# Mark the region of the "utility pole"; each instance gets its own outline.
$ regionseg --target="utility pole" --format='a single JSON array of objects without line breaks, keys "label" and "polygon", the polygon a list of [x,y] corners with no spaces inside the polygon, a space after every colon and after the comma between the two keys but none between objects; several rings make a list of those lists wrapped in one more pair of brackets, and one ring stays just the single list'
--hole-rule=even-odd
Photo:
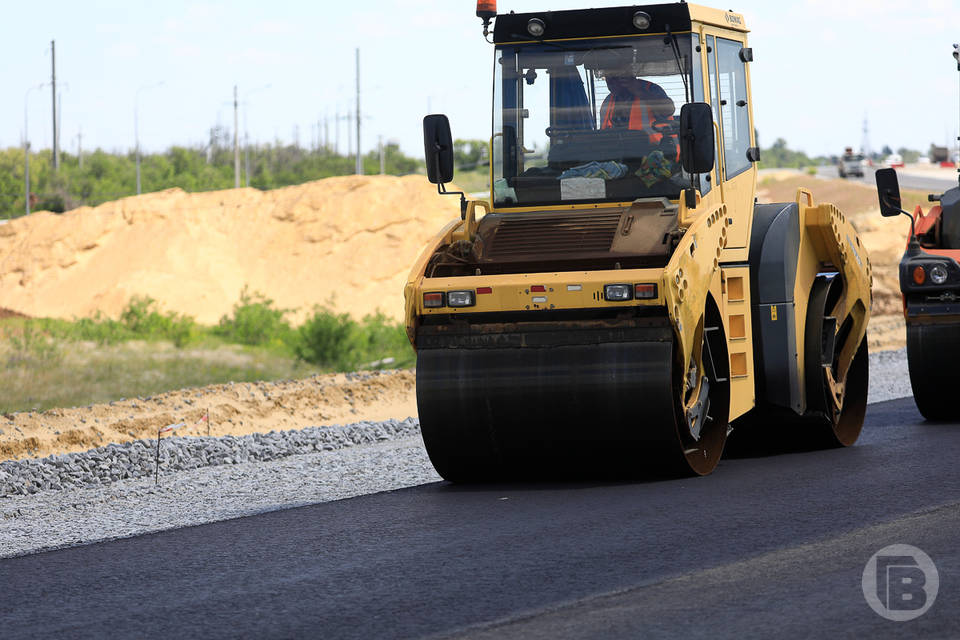
[{"label": "utility pole", "polygon": [[378,139],[378,144],[380,167],[380,175],[385,175],[385,156],[384,151],[383,138],[381,134]]},{"label": "utility pole", "polygon": [[346,132],[347,142],[348,147],[347,150],[347,157],[354,155],[353,146],[353,137],[351,134],[351,130],[353,127],[353,116],[352,112],[348,110],[348,112],[345,117],[347,122]]},{"label": "utility pole", "polygon": [[240,158],[239,154],[238,117],[238,95],[237,84],[234,87],[234,153],[235,177],[235,188],[240,188]]},{"label": "utility pole", "polygon": [[249,174],[250,170],[249,153],[249,134],[245,126],[244,160],[244,186],[249,188]]},{"label": "utility pole", "polygon": [[52,89],[51,93],[52,99],[53,153],[53,159],[52,166],[56,171],[59,166],[59,147],[57,109],[56,70],[55,65],[55,41],[51,39],[51,60],[52,66],[51,81]]},{"label": "utility pole", "polygon": [[77,144],[78,154],[79,169],[82,170],[83,168],[82,142],[82,129],[78,128],[77,140],[78,140]]},{"label": "utility pole", "polygon": [[30,142],[25,138],[24,144],[25,152],[25,211],[26,215],[30,215],[30,173],[29,160]]},{"label": "utility pole", "polygon": [[356,169],[355,171],[357,175],[363,175],[363,171],[361,145],[361,119],[360,96],[360,49],[356,47]]},{"label": "utility pole", "polygon": [[863,121],[862,130],[861,153],[867,158],[872,160],[871,155],[872,152],[870,146],[868,117],[866,112],[865,112]]}]

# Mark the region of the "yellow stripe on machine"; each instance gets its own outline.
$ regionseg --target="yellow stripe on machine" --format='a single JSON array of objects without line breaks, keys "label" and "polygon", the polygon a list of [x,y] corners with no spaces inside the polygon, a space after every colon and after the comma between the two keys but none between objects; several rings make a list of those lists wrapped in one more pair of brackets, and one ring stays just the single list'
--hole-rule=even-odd
[{"label": "yellow stripe on machine", "polygon": [[[608,301],[603,298],[604,284],[621,284],[634,285],[647,283],[660,284],[663,269],[623,269],[625,270],[546,273],[532,273],[463,277],[425,278],[419,284],[420,297],[417,301],[417,313],[421,315],[574,309],[643,306],[660,306],[664,304],[662,286],[657,286],[657,298],[623,301]],[[476,306],[454,308],[450,307],[426,308],[423,304],[423,293],[468,290],[476,290],[481,287],[488,287],[493,291],[476,295]],[[536,285],[544,290],[532,290]]]}]

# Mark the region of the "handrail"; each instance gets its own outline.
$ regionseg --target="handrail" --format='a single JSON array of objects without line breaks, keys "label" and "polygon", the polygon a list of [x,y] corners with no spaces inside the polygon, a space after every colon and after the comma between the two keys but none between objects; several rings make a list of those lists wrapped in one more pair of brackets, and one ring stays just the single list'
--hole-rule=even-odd
[{"label": "handrail", "polygon": [[719,125],[715,120],[713,123],[716,133],[716,141],[718,153],[719,166],[716,167],[717,181],[721,194],[721,201],[726,202],[725,198],[724,185],[725,180],[721,176],[721,168],[725,163],[725,156],[723,148],[723,140],[720,133]]}]

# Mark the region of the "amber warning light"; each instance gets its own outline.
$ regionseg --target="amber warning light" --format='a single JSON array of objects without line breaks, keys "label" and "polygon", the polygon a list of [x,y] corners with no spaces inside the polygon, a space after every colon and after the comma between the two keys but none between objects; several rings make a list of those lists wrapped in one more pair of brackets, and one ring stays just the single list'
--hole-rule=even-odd
[{"label": "amber warning light", "polygon": [[476,12],[477,17],[487,20],[496,16],[497,11],[496,8],[496,0],[478,0]]}]

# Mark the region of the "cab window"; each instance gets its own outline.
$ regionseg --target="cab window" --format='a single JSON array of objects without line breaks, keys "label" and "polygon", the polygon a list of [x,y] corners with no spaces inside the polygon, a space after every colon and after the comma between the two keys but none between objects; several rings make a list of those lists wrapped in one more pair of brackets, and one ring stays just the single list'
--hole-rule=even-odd
[{"label": "cab window", "polygon": [[717,37],[717,58],[719,70],[717,81],[719,87],[720,107],[724,146],[725,179],[730,179],[749,168],[751,163],[747,156],[747,151],[750,146],[750,129],[745,64],[740,57],[742,43]]}]

